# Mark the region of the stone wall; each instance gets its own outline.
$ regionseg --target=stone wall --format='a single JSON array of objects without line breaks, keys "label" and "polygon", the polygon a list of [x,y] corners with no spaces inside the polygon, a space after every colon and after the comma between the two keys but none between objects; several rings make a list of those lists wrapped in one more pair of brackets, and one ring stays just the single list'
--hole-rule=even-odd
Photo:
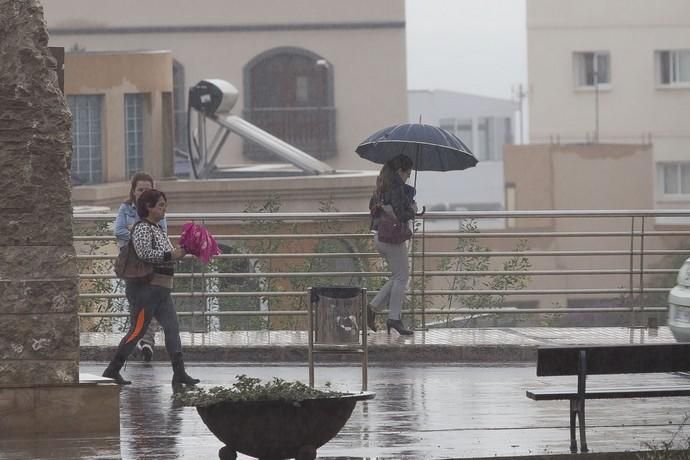
[{"label": "stone wall", "polygon": [[58,86],[55,63],[48,50],[48,36],[41,5],[35,0],[0,0],[0,216],[0,332],[0,385],[36,385],[78,382],[78,356],[79,352],[77,278],[75,255],[73,245],[70,176],[71,134],[71,116]]}]

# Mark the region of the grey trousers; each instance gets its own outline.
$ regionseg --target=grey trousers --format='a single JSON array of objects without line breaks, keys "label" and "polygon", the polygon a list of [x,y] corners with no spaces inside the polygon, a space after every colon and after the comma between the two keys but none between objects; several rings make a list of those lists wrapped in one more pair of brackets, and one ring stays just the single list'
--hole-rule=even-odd
[{"label": "grey trousers", "polygon": [[374,237],[374,243],[377,250],[386,260],[392,273],[391,279],[389,279],[370,303],[374,310],[379,311],[387,304],[389,307],[389,319],[400,319],[402,307],[406,292],[409,280],[409,268],[407,243],[397,244],[386,243],[378,241],[378,233]]},{"label": "grey trousers", "polygon": [[155,318],[163,329],[165,336],[165,347],[171,358],[182,351],[178,320],[171,296],[171,289],[144,283],[132,283],[129,287],[133,302],[132,314],[133,320],[128,331],[119,344],[117,355],[124,360],[131,354],[138,341],[142,339],[150,324],[151,320]]}]

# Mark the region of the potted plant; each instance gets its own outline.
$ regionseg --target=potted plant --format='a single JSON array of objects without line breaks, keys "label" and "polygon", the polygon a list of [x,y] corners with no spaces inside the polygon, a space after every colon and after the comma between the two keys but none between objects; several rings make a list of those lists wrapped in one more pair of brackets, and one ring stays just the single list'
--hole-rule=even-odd
[{"label": "potted plant", "polygon": [[237,381],[230,387],[194,388],[177,393],[173,396],[178,403],[187,406],[194,406],[209,430],[226,445],[219,450],[220,460],[235,460],[238,452],[261,459],[274,459],[295,458],[299,460],[312,460],[316,458],[316,450],[335,436],[349,419],[357,401],[371,399],[375,396],[372,392],[348,393],[314,389],[300,382],[290,382],[277,378],[265,383],[258,379],[238,374]]}]

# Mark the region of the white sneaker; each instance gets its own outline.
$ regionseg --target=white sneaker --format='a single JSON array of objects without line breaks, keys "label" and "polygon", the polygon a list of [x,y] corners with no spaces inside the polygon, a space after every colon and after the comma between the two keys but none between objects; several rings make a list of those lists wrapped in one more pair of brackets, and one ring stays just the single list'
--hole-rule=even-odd
[{"label": "white sneaker", "polygon": [[142,347],[141,348],[141,353],[145,362],[149,362],[152,360],[153,354],[153,349],[151,345],[147,343],[143,343],[139,342],[138,346]]},{"label": "white sneaker", "polygon": [[140,341],[138,341],[136,346],[134,350],[132,352],[131,356],[138,359],[139,358],[142,356],[142,347],[143,343],[140,339]]}]

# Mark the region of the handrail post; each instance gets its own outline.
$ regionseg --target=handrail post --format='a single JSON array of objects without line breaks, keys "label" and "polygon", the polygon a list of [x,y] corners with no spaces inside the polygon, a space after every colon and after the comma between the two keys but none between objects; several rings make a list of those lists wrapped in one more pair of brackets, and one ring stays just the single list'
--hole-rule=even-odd
[{"label": "handrail post", "polygon": [[[360,312],[363,324],[367,325],[361,329],[361,341],[363,350],[362,363],[362,391],[367,391],[368,387],[368,333],[367,312],[368,300],[366,288],[362,288],[361,293],[360,308]],[[313,365],[312,370],[313,372]]]},{"label": "handrail post", "polygon": [[421,251],[422,255],[421,266],[421,297],[422,319],[422,330],[426,331],[426,322],[425,299],[425,248],[426,236],[425,219],[422,215],[421,219],[422,225],[422,246]]},{"label": "handrail post", "polygon": [[[209,291],[207,272],[207,266],[200,261],[201,267],[201,281],[202,295],[201,304],[202,320],[203,324],[202,324],[204,332],[209,332],[209,324],[206,319],[206,315],[208,307],[208,289]],[[205,225],[205,220],[202,219],[202,225]]]},{"label": "handrail post", "polygon": [[[410,240],[410,248],[409,253],[411,258],[411,262],[409,284],[410,295],[411,313],[411,328],[415,330],[416,318],[416,300],[415,277],[415,260],[416,232],[416,219],[413,217],[412,224],[412,236]],[[401,320],[403,316],[402,309],[401,310]]]},{"label": "handrail post", "polygon": [[629,267],[629,285],[630,307],[630,313],[629,317],[630,321],[630,327],[634,327],[636,324],[636,311],[634,305],[634,246],[635,234],[634,230],[635,226],[635,216],[631,216],[630,239]]},{"label": "handrail post", "polygon": [[640,243],[640,251],[639,268],[640,272],[639,277],[639,299],[640,311],[643,316],[644,312],[645,304],[644,293],[644,251],[645,229],[645,217],[641,216]]},{"label": "handrail post", "polygon": [[[314,386],[314,357],[313,353],[314,339],[314,314],[313,310],[312,297],[312,289],[313,288],[309,287],[307,293],[307,302],[306,302],[308,310],[308,348],[309,376],[309,386],[313,388]],[[364,333],[366,334],[366,330]]]}]

